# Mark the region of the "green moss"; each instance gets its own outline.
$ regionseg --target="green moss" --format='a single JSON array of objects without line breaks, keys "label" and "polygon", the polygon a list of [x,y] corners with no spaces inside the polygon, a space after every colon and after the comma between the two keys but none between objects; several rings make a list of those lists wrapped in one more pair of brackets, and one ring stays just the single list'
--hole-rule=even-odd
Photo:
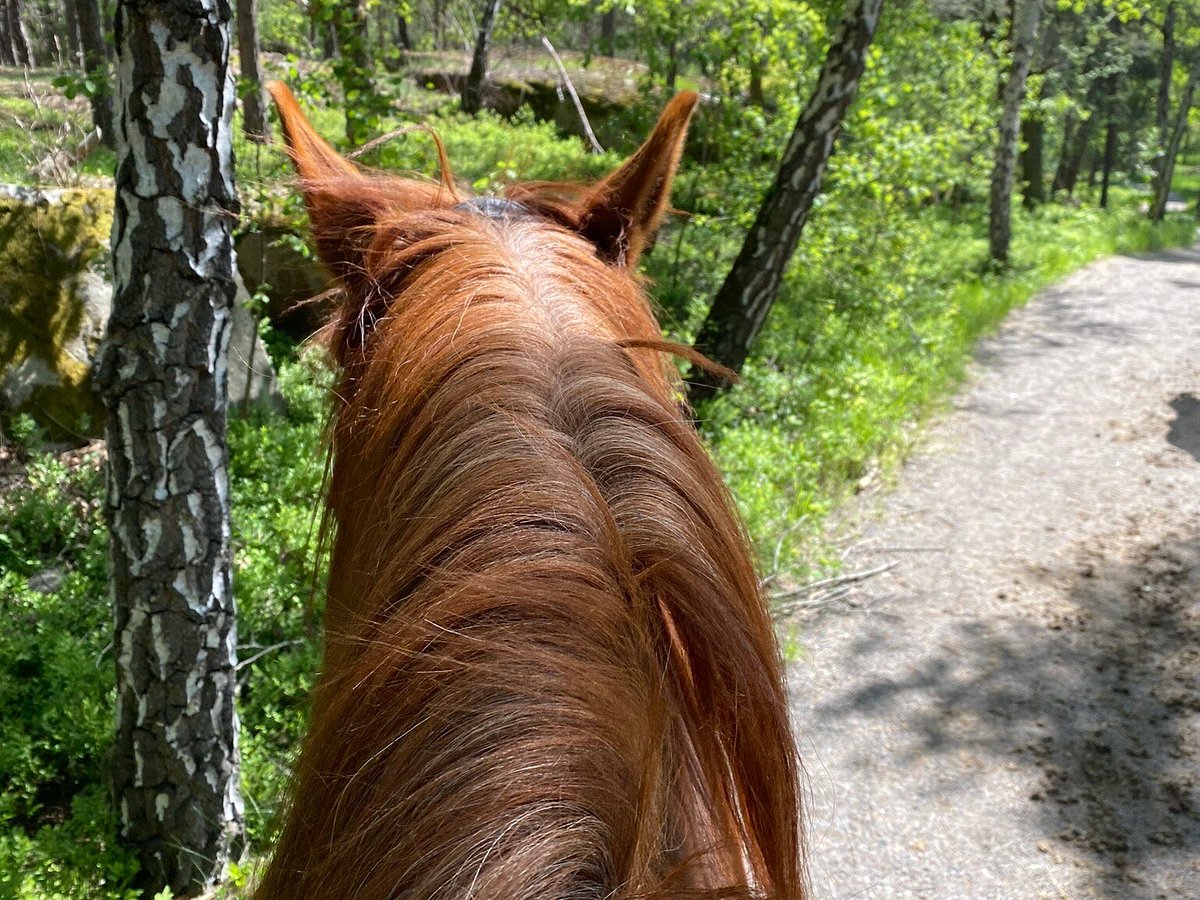
[{"label": "green moss", "polygon": [[60,437],[75,432],[82,418],[100,422],[98,403],[87,389],[89,362],[98,341],[97,328],[85,328],[87,311],[82,300],[85,279],[105,259],[112,222],[112,194],[106,189],[65,190],[52,202],[29,203],[10,198],[0,198],[0,371],[7,382],[16,371],[46,375],[31,392],[24,392],[10,413],[27,411]]}]

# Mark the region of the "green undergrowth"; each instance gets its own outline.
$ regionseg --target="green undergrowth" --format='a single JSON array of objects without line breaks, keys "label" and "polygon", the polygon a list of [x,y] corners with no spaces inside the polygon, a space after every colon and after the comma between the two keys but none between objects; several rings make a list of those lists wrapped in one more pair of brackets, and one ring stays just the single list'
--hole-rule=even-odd
[{"label": "green undergrowth", "polygon": [[[849,165],[832,172],[763,337],[739,387],[704,410],[703,428],[748,523],[764,569],[796,581],[826,563],[820,538],[830,512],[859,486],[887,473],[910,447],[919,422],[942,403],[964,375],[974,342],[1042,287],[1098,256],[1190,243],[1195,223],[1184,215],[1151,227],[1137,213],[1138,196],[1117,191],[1112,211],[1054,205],[1015,214],[1012,268],[1001,274],[983,270],[986,226],[979,201],[957,210],[927,205],[928,193],[876,190],[877,179],[853,179]],[[7,449],[0,468],[0,898],[126,898],[136,863],[115,844],[116,825],[106,789],[114,688],[98,449],[68,457]],[[289,409],[286,416],[255,415],[230,421],[231,482],[239,622],[243,781],[251,842],[267,846],[300,734],[318,654],[321,578],[314,578],[328,374],[320,362],[271,336]],[[645,269],[670,334],[688,340],[736,253],[768,173],[761,167],[702,168],[689,161],[678,182],[674,201],[693,215],[671,222],[646,258]],[[589,179],[611,169],[617,154],[595,155],[531,118],[466,120],[443,103],[432,116],[461,178],[483,192],[515,179]],[[256,148],[239,140],[239,175],[246,206],[281,204],[285,215],[299,219],[297,204],[284,202],[286,165],[278,148]],[[428,137],[414,133],[394,139],[364,158],[385,168],[433,174],[435,157]],[[336,109],[318,102],[311,107],[317,129],[336,140],[345,125]],[[21,422],[16,435],[26,447],[38,443]],[[757,133],[741,143],[754,147],[763,140]]]},{"label": "green undergrowth", "polygon": [[[0,899],[134,898],[139,895],[128,887],[138,864],[115,843],[116,823],[106,787],[115,695],[106,566],[106,533],[101,513],[100,450],[96,448],[64,457],[35,452],[25,461],[6,459],[0,501]],[[282,364],[279,379],[290,408],[286,417],[258,415],[231,419],[229,432],[236,595],[238,599],[243,778],[250,838],[261,845],[268,837],[303,723],[319,651],[312,624],[320,616],[321,581],[314,581],[315,515],[325,459],[321,439],[327,390],[321,365],[308,357]]]},{"label": "green undergrowth", "polygon": [[805,246],[739,386],[705,410],[704,429],[758,546],[761,566],[789,578],[803,577],[810,568],[835,565],[819,538],[826,516],[851,492],[886,475],[910,447],[920,420],[938,407],[965,375],[972,347],[1013,309],[1064,275],[1103,255],[1151,250],[1192,243],[1196,228],[1191,216],[1177,216],[1151,226],[1130,202],[1112,211],[1054,206],[1016,216],[1011,270],[1001,274],[982,272],[978,261],[986,255],[985,223],[978,219],[955,221],[931,210],[906,218],[876,234],[861,234],[848,222],[845,242],[818,268],[819,244]]}]

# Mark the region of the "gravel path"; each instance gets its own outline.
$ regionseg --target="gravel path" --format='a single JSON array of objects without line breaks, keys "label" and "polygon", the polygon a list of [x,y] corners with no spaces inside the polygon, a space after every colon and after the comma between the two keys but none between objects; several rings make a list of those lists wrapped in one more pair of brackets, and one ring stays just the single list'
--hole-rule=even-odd
[{"label": "gravel path", "polygon": [[896,561],[894,569],[860,584],[851,594],[797,620],[804,652],[790,670],[794,712],[808,774],[811,868],[816,897],[1041,898],[1200,898],[1200,248],[1098,262],[1033,300],[977,351],[976,376],[901,473],[894,491],[861,501],[847,526],[847,569],[859,571]]}]

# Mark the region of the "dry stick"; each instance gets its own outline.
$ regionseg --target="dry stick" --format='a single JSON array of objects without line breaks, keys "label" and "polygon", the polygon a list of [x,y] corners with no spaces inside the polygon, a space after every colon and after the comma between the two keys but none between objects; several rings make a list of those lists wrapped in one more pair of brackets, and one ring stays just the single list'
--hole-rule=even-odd
[{"label": "dry stick", "polygon": [[542,43],[555,62],[569,94],[574,104],[587,138],[594,153],[601,154],[605,152],[596,138],[579,97],[560,57],[547,37],[543,35],[541,39]]},{"label": "dry stick", "polygon": [[898,561],[893,561],[883,565],[863,571],[836,576],[812,582],[791,591],[782,592],[771,597],[773,601],[786,599],[810,594],[822,588],[845,585],[880,575],[899,565]]}]

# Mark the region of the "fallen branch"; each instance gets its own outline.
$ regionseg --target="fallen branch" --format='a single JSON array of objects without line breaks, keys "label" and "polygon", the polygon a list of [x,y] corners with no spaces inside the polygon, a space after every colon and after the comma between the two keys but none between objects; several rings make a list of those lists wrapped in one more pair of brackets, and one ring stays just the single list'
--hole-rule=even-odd
[{"label": "fallen branch", "polygon": [[898,566],[898,561],[893,561],[871,569],[827,578],[812,582],[790,591],[782,592],[772,596],[771,600],[781,600],[805,595],[827,587],[843,585],[862,581],[882,574]]},{"label": "fallen branch", "polygon": [[594,153],[601,154],[605,152],[595,136],[585,112],[581,101],[559,55],[547,37],[543,35],[541,39],[543,45],[552,57],[565,84],[567,90],[573,102],[588,140]]}]

